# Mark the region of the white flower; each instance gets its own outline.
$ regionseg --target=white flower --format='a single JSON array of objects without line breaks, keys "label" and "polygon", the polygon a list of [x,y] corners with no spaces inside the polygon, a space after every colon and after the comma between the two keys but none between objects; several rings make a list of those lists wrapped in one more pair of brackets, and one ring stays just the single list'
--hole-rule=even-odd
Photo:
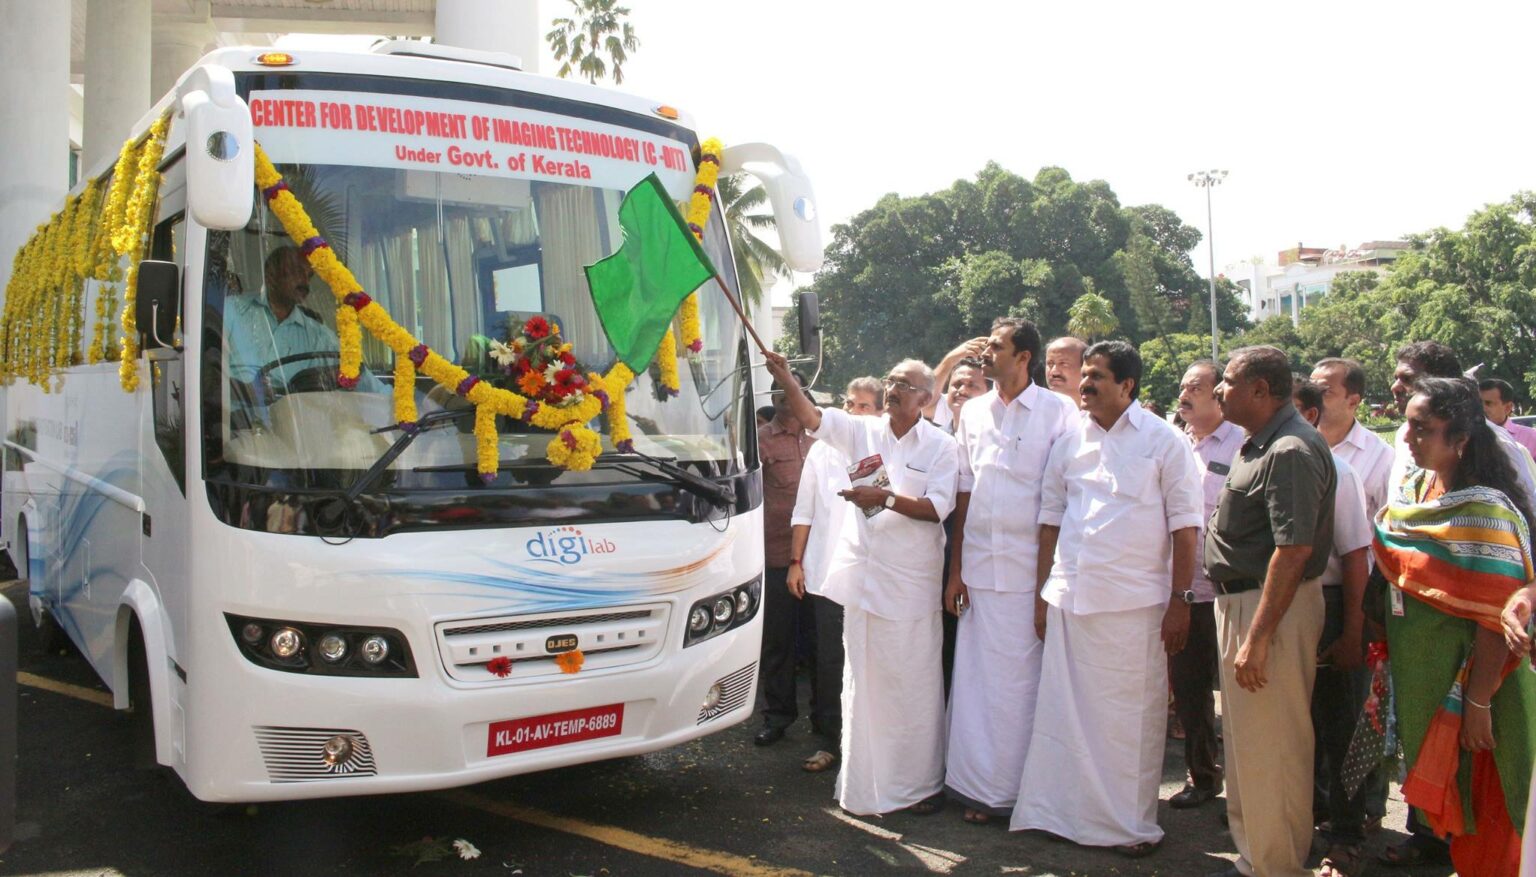
[{"label": "white flower", "polygon": [[582,391],[576,390],[566,396],[563,404],[568,405],[574,405],[579,403],[584,399],[584,395]]},{"label": "white flower", "polygon": [[565,367],[562,362],[556,361],[547,366],[544,375],[547,381],[552,384],[556,381],[558,375]]},{"label": "white flower", "polygon": [[491,340],[489,346],[489,355],[502,366],[510,366],[515,360],[517,356],[516,352],[509,346],[497,341]]},{"label": "white flower", "polygon": [[453,841],[453,846],[461,859],[470,860],[477,858],[481,855],[481,851],[468,841],[461,838]]}]

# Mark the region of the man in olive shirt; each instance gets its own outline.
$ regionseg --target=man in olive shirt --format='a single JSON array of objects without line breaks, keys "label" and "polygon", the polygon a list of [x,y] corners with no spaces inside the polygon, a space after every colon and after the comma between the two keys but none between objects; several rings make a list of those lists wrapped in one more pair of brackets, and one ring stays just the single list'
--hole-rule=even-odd
[{"label": "man in olive shirt", "polygon": [[1312,771],[1315,743],[1309,714],[1318,645],[1324,621],[1324,599],[1319,582],[1330,556],[1337,475],[1327,441],[1297,413],[1291,401],[1292,380],[1288,356],[1274,347],[1250,347],[1235,351],[1216,390],[1225,418],[1243,428],[1249,437],[1233,464],[1205,538],[1204,568],[1218,591],[1215,609],[1220,642],[1226,780],[1230,828],[1239,854],[1235,873],[1268,877],[1312,874],[1304,865],[1312,836]]}]

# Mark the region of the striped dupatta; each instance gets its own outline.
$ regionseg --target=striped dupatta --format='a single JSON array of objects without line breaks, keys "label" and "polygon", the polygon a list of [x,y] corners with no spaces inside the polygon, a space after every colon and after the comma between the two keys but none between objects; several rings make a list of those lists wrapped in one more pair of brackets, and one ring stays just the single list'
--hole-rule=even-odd
[{"label": "striped dupatta", "polygon": [[1530,533],[1523,515],[1503,493],[1493,488],[1472,487],[1448,492],[1435,499],[1423,501],[1431,473],[1418,469],[1403,480],[1397,498],[1377,515],[1373,551],[1379,569],[1390,584],[1447,614],[1469,620],[1502,636],[1500,615],[1507,598],[1536,576],[1531,557]]},{"label": "striped dupatta", "polygon": [[[1404,479],[1395,501],[1376,516],[1373,552],[1380,571],[1391,585],[1448,616],[1464,619],[1502,636],[1500,614],[1507,599],[1533,578],[1529,527],[1522,514],[1502,492],[1481,486],[1452,491],[1428,500],[1430,473],[1419,469]],[[1439,836],[1450,836],[1452,861],[1464,877],[1509,874],[1520,856],[1520,836],[1510,817],[1497,766],[1491,751],[1471,753],[1471,786],[1464,790],[1459,776],[1462,754],[1459,741],[1464,703],[1463,687],[1471,664],[1470,649],[1454,679],[1446,680],[1447,693],[1432,718],[1403,786],[1404,799],[1421,810],[1427,823]],[[1471,805],[1475,831],[1469,831],[1465,804]],[[1503,669],[1505,675],[1519,663],[1512,657]]]}]

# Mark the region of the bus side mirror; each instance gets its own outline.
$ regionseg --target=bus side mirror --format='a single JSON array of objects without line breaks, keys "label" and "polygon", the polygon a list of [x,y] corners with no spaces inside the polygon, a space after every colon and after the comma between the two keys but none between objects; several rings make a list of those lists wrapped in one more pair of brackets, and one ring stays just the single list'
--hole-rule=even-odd
[{"label": "bus side mirror", "polygon": [[744,172],[751,174],[762,182],[773,210],[781,253],[790,270],[809,273],[820,269],[824,257],[815,199],[811,184],[796,159],[765,143],[744,143],[724,149],[721,156],[721,172],[727,174]]},{"label": "bus side mirror", "polygon": [[180,278],[178,266],[172,262],[145,259],[139,263],[135,308],[135,318],[139,332],[145,337],[144,349],[174,346],[177,311],[177,305],[180,299]]},{"label": "bus side mirror", "polygon": [[802,355],[819,362],[821,354],[821,335],[822,329],[819,317],[819,301],[817,293],[805,291],[797,293],[798,329],[799,346]]},{"label": "bus side mirror", "polygon": [[254,189],[254,144],[252,123],[248,105],[235,91],[233,74],[226,68],[214,64],[193,69],[178,85],[185,125],[185,144],[188,208],[194,220],[208,229],[235,230],[245,227],[251,215]]}]

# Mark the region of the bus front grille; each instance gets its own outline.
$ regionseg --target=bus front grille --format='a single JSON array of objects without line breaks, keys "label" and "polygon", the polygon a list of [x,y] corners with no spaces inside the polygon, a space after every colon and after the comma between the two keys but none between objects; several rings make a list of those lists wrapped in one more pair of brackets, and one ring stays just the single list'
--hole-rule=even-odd
[{"label": "bus front grille", "polygon": [[[371,748],[365,735],[356,730],[258,726],[253,729],[264,760],[270,781],[274,783],[307,782],[374,776],[377,772]],[[347,748],[341,757],[327,757],[326,742],[344,737]]]},{"label": "bus front grille", "polygon": [[513,684],[560,676],[563,672],[559,662],[561,654],[580,650],[582,672],[644,663],[660,653],[665,643],[670,607],[666,602],[640,606],[495,617],[479,617],[439,623],[436,627],[439,650],[446,671],[453,679],[466,682]]}]

